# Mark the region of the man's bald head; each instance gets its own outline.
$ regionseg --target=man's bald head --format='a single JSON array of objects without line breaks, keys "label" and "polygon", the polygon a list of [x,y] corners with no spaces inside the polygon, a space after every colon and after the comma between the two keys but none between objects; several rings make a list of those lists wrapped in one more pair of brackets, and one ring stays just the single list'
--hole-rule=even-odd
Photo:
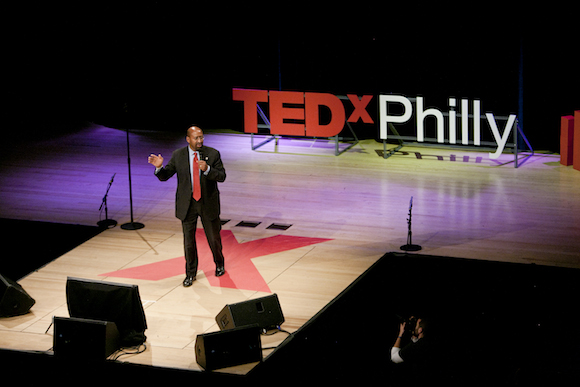
[{"label": "man's bald head", "polygon": [[197,126],[190,126],[187,130],[186,140],[192,150],[197,151],[203,147],[204,135],[202,129]]}]

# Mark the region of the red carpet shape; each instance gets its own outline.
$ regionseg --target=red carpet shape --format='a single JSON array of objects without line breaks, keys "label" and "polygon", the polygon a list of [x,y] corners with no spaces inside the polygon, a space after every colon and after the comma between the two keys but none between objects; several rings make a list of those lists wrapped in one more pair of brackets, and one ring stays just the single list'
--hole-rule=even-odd
[{"label": "red carpet shape", "polygon": [[[331,240],[331,239],[279,235],[242,243],[238,242],[231,230],[222,230],[221,234],[225,262],[226,274],[220,277],[215,277],[215,264],[208,244],[203,229],[197,229],[196,236],[199,260],[198,270],[203,271],[211,286],[238,289],[271,292],[267,284],[251,260],[254,258],[307,246]],[[176,258],[102,274],[100,276],[150,280],[159,280],[179,275],[185,273],[185,260],[183,256]]]}]

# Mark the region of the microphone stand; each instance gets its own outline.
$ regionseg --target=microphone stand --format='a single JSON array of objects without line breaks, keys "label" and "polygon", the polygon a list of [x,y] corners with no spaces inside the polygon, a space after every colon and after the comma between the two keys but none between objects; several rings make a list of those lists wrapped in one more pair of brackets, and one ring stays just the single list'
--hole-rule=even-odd
[{"label": "microphone stand", "polygon": [[400,247],[401,250],[406,251],[418,251],[422,249],[423,248],[419,245],[412,244],[412,234],[411,223],[412,213],[413,197],[411,197],[410,201],[409,214],[409,218],[407,219],[408,223],[408,231],[407,244]]},{"label": "microphone stand", "polygon": [[121,224],[121,228],[125,230],[137,230],[145,227],[144,223],[134,222],[133,215],[132,187],[131,174],[130,148],[129,145],[129,131],[127,127],[126,131],[127,135],[127,144],[128,166],[129,189],[130,203],[130,211],[131,221],[122,225]]},{"label": "microphone stand", "polygon": [[117,225],[117,221],[112,219],[108,219],[108,215],[107,198],[108,194],[114,180],[116,173],[112,176],[112,177],[109,183],[105,194],[102,200],[101,206],[100,206],[99,210],[102,214],[102,210],[104,206],[105,214],[105,219],[98,222],[97,223],[98,226],[102,228],[112,228],[116,226]]}]

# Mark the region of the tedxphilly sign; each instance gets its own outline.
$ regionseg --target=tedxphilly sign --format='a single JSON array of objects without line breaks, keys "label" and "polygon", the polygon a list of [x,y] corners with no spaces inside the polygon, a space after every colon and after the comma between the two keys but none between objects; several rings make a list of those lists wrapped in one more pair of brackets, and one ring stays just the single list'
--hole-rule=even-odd
[{"label": "tedxphilly sign", "polygon": [[[243,102],[244,110],[244,132],[249,133],[258,133],[258,116],[256,107],[258,103],[269,103],[270,134],[275,135],[318,137],[332,137],[338,135],[343,129],[345,122],[354,123],[360,120],[367,124],[374,124],[375,122],[366,109],[374,95],[359,96],[352,94],[346,95],[354,109],[347,119],[343,101],[335,95],[327,93],[244,89],[233,89],[233,100]],[[425,142],[425,118],[434,117],[436,121],[437,142],[454,144],[458,143],[456,99],[450,97],[447,125],[443,112],[436,108],[424,108],[424,97],[417,96],[415,105],[416,127],[416,138],[418,142]],[[410,99],[400,95],[378,95],[378,116],[380,139],[387,140],[387,128],[390,123],[401,124],[409,121],[413,114],[413,105]],[[501,133],[493,113],[485,113],[486,120],[497,146],[496,152],[488,154],[490,158],[497,159],[503,152],[516,119],[516,115],[510,114]],[[472,137],[474,146],[481,146],[481,100],[472,100]],[[461,145],[468,145],[470,133],[469,126],[469,100],[461,98]],[[320,109],[323,105],[330,111],[330,122],[320,123]]]}]

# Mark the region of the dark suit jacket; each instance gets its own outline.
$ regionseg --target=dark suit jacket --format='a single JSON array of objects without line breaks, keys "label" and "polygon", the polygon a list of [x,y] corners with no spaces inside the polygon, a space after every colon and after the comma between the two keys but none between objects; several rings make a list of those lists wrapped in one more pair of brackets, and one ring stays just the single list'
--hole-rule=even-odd
[{"label": "dark suit jacket", "polygon": [[[210,220],[214,220],[220,216],[220,198],[217,183],[225,181],[226,176],[226,172],[221,160],[220,152],[211,147],[203,146],[200,151],[203,160],[205,160],[210,167],[210,171],[207,176],[202,172],[200,177],[202,212]],[[161,182],[167,180],[177,173],[177,177],[178,181],[176,195],[176,209],[175,213],[176,217],[183,221],[186,217],[192,196],[192,186],[189,161],[188,146],[187,146],[174,151],[168,164],[161,169],[156,175]]]}]

